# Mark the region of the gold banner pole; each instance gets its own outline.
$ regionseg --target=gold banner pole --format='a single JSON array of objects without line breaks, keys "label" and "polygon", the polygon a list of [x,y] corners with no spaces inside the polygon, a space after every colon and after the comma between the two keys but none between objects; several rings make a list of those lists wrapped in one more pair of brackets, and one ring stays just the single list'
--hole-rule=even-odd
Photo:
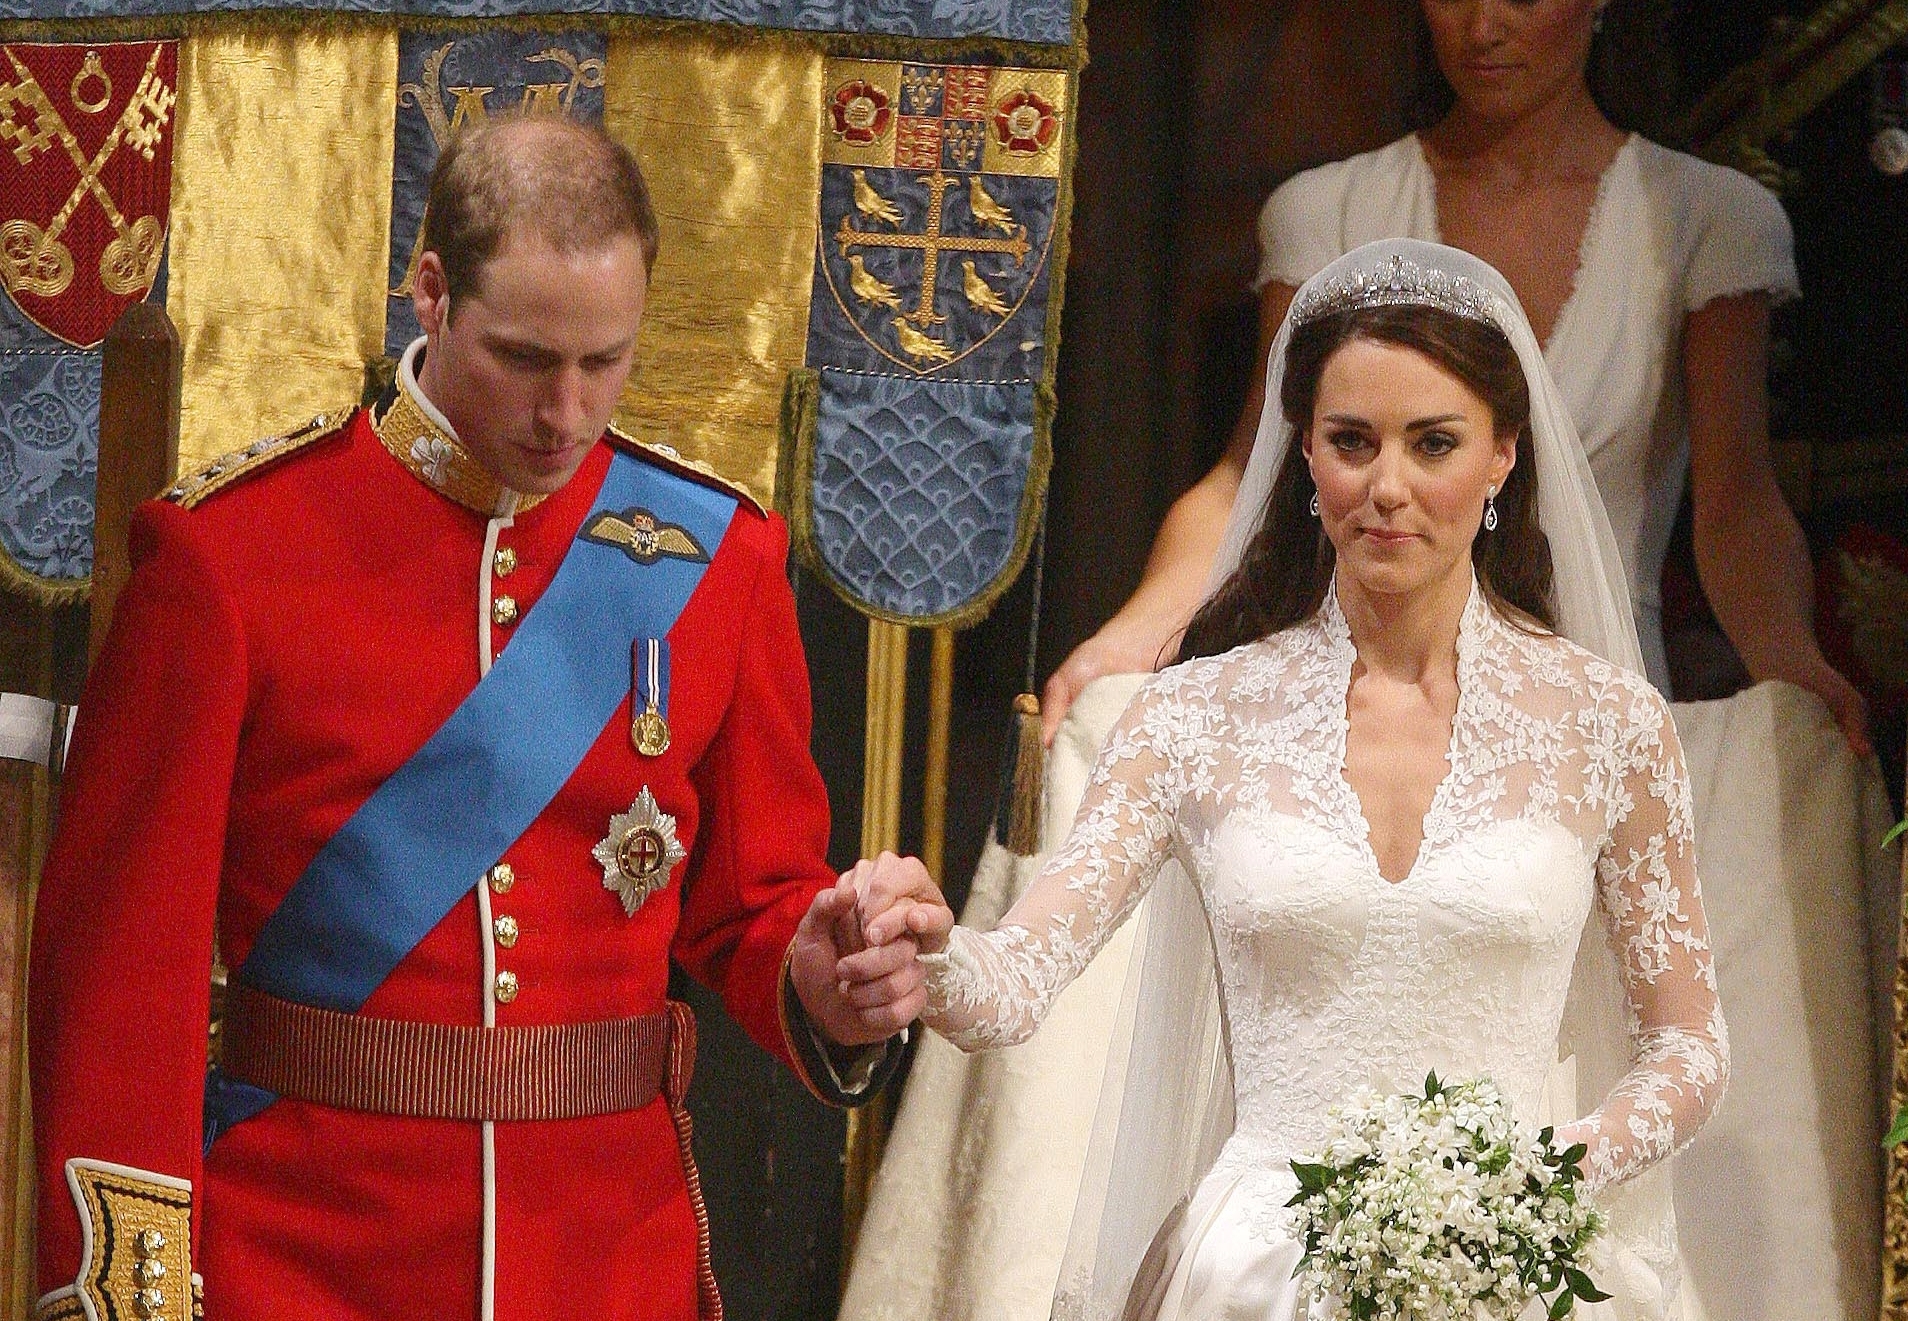
[{"label": "gold banner pole", "polygon": [[[902,756],[906,704],[908,627],[870,619],[868,641],[865,753],[861,851],[864,858],[899,848]],[[889,1115],[886,1096],[850,1112],[847,1119],[841,1269],[845,1280],[885,1140]]]},{"label": "gold banner pole", "polygon": [[933,629],[926,734],[926,762],[924,772],[921,860],[937,885],[943,885],[951,714],[956,634],[952,626]]},{"label": "gold banner pole", "polygon": [[[1831,1],[1783,53],[1751,64],[1730,77],[1683,120],[1697,154],[1743,170],[1773,186],[1782,182],[1782,170],[1765,154],[1767,145],[1874,63],[1889,48],[1908,35],[1908,0],[1894,0],[1868,5]],[[1734,107],[1725,113],[1714,108],[1725,105]]]}]

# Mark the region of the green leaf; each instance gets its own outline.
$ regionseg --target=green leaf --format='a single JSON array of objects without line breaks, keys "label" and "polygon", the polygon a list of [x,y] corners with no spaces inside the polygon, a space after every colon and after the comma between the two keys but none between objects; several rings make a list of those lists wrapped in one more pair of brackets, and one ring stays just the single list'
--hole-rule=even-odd
[{"label": "green leaf", "polygon": [[1548,1321],[1557,1321],[1561,1318],[1566,1316],[1573,1310],[1575,1299],[1571,1292],[1567,1289],[1559,1293],[1550,1304],[1547,1311]]},{"label": "green leaf", "polygon": [[1338,1175],[1338,1170],[1333,1165],[1318,1163],[1310,1163],[1293,1160],[1291,1166],[1303,1193],[1323,1191],[1331,1185]]},{"label": "green leaf", "polygon": [[1893,826],[1883,838],[1880,846],[1884,848],[1908,832],[1908,817],[1905,817],[1902,821]]},{"label": "green leaf", "polygon": [[1908,1141],[1908,1107],[1904,1107],[1897,1115],[1892,1126],[1883,1142],[1884,1147],[1894,1147]]},{"label": "green leaf", "polygon": [[1588,1302],[1606,1301],[1609,1295],[1599,1291],[1588,1275],[1583,1270],[1567,1267],[1564,1271],[1569,1293]]}]

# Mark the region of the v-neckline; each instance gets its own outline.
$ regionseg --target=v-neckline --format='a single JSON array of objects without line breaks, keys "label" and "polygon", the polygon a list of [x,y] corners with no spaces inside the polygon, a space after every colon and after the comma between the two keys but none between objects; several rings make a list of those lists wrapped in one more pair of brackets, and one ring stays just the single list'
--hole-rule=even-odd
[{"label": "v-neckline", "polygon": [[[1580,238],[1569,293],[1560,305],[1541,343],[1541,350],[1548,363],[1554,345],[1560,341],[1561,333],[1572,319],[1585,286],[1584,276],[1600,241],[1611,183],[1620,165],[1635,148],[1638,135],[1632,132],[1627,134],[1600,175]],[[1409,137],[1424,175],[1432,231],[1431,242],[1444,243],[1439,205],[1437,177],[1429,162],[1420,134],[1413,132]]]},{"label": "v-neckline", "polygon": [[1339,699],[1334,708],[1336,721],[1334,754],[1336,783],[1343,796],[1341,811],[1347,818],[1372,875],[1386,887],[1394,889],[1409,884],[1420,874],[1433,850],[1433,826],[1448,810],[1447,798],[1457,777],[1457,761],[1476,677],[1471,671],[1482,620],[1472,612],[1487,610],[1475,578],[1461,618],[1457,640],[1456,674],[1457,698],[1444,757],[1445,768],[1420,822],[1418,846],[1405,873],[1396,879],[1385,875],[1372,842],[1371,824],[1363,802],[1348,776],[1351,683],[1357,655],[1347,622],[1337,599],[1335,586],[1329,587],[1322,611],[1326,632],[1340,665]]}]

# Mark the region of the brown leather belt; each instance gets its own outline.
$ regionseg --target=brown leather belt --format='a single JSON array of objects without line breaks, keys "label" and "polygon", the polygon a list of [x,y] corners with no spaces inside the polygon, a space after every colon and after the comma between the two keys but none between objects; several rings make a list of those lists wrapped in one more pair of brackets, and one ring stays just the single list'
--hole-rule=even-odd
[{"label": "brown leather belt", "polygon": [[235,983],[226,1006],[219,1067],[229,1076],[283,1096],[340,1108],[413,1117],[478,1121],[552,1120],[636,1110],[662,1095],[679,1110],[695,1062],[695,1025],[688,1007],[672,1000],[662,1012],[621,1019],[544,1026],[474,1027],[375,1018],[300,1005]]}]

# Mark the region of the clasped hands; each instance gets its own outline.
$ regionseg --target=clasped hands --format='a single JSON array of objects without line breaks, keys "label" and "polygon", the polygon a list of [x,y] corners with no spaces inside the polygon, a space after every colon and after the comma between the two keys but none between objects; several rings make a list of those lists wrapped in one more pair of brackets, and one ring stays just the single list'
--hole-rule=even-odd
[{"label": "clasped hands", "polygon": [[831,1040],[845,1047],[881,1042],[913,1022],[926,1007],[925,970],[918,955],[944,950],[955,917],[920,860],[884,852],[878,858],[862,861],[814,898],[791,945],[789,975],[811,1021]]}]

